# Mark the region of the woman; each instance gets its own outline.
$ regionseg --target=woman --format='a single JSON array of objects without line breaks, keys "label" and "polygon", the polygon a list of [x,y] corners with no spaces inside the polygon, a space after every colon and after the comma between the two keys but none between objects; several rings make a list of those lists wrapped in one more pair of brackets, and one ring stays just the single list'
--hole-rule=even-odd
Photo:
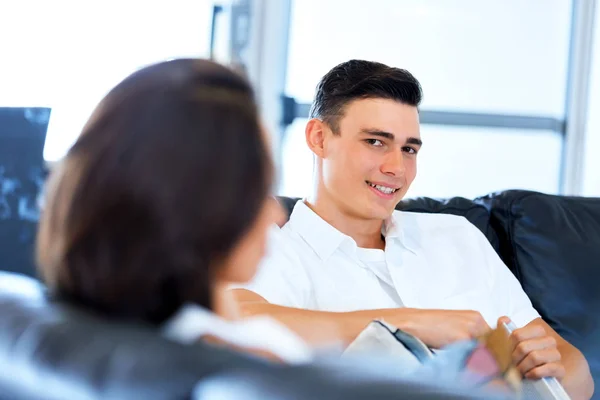
[{"label": "woman", "polygon": [[273,168],[251,88],[245,80],[227,68],[206,60],[182,59],[152,65],[131,75],[113,89],[99,104],[66,157],[50,178],[45,210],[40,222],[37,253],[40,270],[50,290],[56,297],[114,319],[147,322],[161,328],[169,337],[186,342],[204,337],[291,362],[306,361],[312,356],[305,343],[281,325],[266,319],[255,319],[242,322],[227,322],[236,318],[236,310],[224,291],[228,284],[245,282],[253,277],[264,251],[267,231],[281,212],[270,195]]}]

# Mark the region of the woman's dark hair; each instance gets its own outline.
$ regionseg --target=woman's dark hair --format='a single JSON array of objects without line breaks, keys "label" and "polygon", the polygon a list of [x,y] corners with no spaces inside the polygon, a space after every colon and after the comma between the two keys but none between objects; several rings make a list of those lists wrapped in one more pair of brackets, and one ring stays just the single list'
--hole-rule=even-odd
[{"label": "woman's dark hair", "polygon": [[38,264],[51,292],[59,297],[109,316],[162,323],[188,301],[212,309],[212,285],[215,269],[250,228],[257,217],[270,191],[272,167],[262,130],[252,89],[245,79],[225,67],[206,60],[180,59],[149,66],[129,76],[111,91],[99,104],[77,140],[51,178],[38,236]]},{"label": "woman's dark hair", "polygon": [[334,133],[339,133],[339,118],[343,116],[344,107],[349,103],[357,99],[376,98],[388,99],[412,106],[418,107],[422,99],[422,90],[419,82],[411,73],[403,69],[391,67],[381,63],[362,60],[350,60],[336,66],[323,76],[317,86],[315,98],[310,111],[310,118],[319,118],[328,124],[332,129]]}]

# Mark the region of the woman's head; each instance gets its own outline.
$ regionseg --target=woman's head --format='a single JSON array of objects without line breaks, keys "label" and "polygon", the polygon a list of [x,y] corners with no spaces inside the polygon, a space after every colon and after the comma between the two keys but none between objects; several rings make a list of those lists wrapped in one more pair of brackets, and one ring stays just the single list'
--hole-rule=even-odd
[{"label": "woman's head", "polygon": [[131,75],[113,89],[100,103],[62,163],[51,176],[48,186],[48,195],[38,234],[38,260],[42,274],[51,290],[60,296],[110,315],[160,323],[187,301],[211,308],[213,287],[216,281],[244,282],[252,277],[263,251],[266,231],[276,211],[269,198],[272,175],[271,161],[259,119],[252,89],[244,79],[223,66],[204,60],[182,59],[152,65]]}]

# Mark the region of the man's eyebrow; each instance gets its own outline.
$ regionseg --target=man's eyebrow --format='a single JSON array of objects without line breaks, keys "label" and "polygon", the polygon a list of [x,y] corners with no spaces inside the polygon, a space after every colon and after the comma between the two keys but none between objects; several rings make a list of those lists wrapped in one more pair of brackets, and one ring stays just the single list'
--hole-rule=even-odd
[{"label": "man's eyebrow", "polygon": [[[376,129],[361,129],[360,133],[365,135],[376,136],[384,138],[391,140],[395,140],[395,135],[389,132],[384,131]],[[414,137],[410,137],[406,139],[406,144],[411,144],[420,146],[424,145],[421,139]]]},{"label": "man's eyebrow", "polygon": [[412,137],[410,137],[406,140],[406,144],[411,144],[419,146],[422,146],[423,144],[422,140],[418,138]]},{"label": "man's eyebrow", "polygon": [[389,139],[393,141],[395,137],[392,133],[375,129],[361,129],[360,133],[365,135],[376,136]]}]

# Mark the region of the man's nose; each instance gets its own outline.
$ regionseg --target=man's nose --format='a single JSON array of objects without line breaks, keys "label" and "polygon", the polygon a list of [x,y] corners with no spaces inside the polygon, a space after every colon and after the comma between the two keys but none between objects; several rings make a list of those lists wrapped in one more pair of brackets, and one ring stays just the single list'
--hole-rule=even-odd
[{"label": "man's nose", "polygon": [[398,177],[403,177],[405,172],[404,156],[400,148],[394,151],[387,154],[384,162],[381,168],[381,172],[389,176]]}]

